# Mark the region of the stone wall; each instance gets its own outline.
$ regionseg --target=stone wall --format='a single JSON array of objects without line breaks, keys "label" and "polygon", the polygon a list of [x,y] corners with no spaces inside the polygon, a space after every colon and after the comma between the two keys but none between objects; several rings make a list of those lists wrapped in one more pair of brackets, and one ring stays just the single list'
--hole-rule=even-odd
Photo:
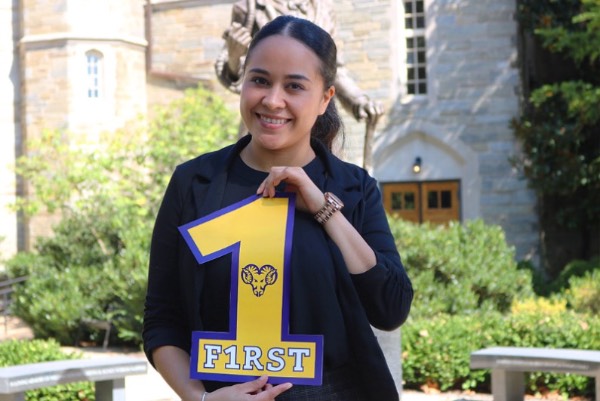
[{"label": "stone wall", "polygon": [[[181,89],[201,82],[219,94],[233,110],[237,110],[238,96],[231,93],[221,86],[216,77],[214,65],[224,43],[222,36],[230,23],[233,0],[222,1],[188,0],[186,1],[172,1],[154,2],[150,19],[151,39],[149,45],[151,57],[151,68],[158,76],[149,75],[148,100],[151,105],[164,103],[181,95]],[[172,75],[172,79],[167,79],[159,74]]]},{"label": "stone wall", "polygon": [[22,26],[22,36],[33,35],[53,35],[57,32],[65,32],[69,31],[69,25],[67,12],[69,0],[44,1],[36,0],[21,0],[20,12],[22,20],[26,22]]},{"label": "stone wall", "polygon": [[[509,158],[519,151],[512,131],[509,126],[511,119],[518,116],[520,86],[517,61],[515,2],[507,0],[426,1],[427,35],[428,95],[414,99],[402,94],[402,75],[388,122],[375,150],[380,160],[387,159],[375,170],[387,181],[436,180],[461,180],[463,219],[482,218],[488,223],[501,225],[505,230],[509,242],[516,246],[518,258],[535,256],[538,249],[536,205],[536,198],[510,164]],[[423,173],[418,177],[413,177],[407,168],[418,154],[423,160]],[[401,31],[402,20],[398,17],[397,30]],[[411,141],[406,139],[412,135],[416,138]],[[389,152],[396,145],[396,152]]]},{"label": "stone wall", "polygon": [[[393,21],[390,11],[393,7],[391,0],[344,0],[334,2],[334,8],[337,24],[335,38],[339,53],[345,64],[346,68],[358,87],[372,99],[381,102],[385,109],[389,110],[393,95],[390,84],[393,80],[393,73],[390,56],[393,52],[393,44],[391,40],[392,25]],[[364,121],[357,122],[352,114],[340,107],[344,121],[346,132],[346,138],[345,145],[339,155],[345,159],[359,165],[363,164],[363,150],[366,125]],[[388,112],[378,124],[378,134],[385,125]]]}]

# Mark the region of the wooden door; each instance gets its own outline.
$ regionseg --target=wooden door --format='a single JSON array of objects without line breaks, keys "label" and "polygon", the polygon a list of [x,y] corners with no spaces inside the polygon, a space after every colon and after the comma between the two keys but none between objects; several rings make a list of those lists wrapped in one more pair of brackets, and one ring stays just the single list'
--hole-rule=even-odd
[{"label": "wooden door", "polygon": [[460,221],[460,204],[459,181],[445,181],[441,182],[386,183],[382,185],[383,199],[384,207],[388,214],[399,217],[406,220],[418,223],[429,222],[436,224],[445,224],[451,221]]},{"label": "wooden door", "polygon": [[421,207],[422,211],[423,221],[427,221],[436,224],[445,224],[451,221],[460,221],[459,198],[459,189],[458,182],[452,182],[422,182],[422,188]]},{"label": "wooden door", "polygon": [[385,184],[383,187],[384,207],[389,214],[400,217],[406,220],[418,223],[421,221],[420,210],[421,203],[419,185],[418,183],[397,183],[395,184]]}]

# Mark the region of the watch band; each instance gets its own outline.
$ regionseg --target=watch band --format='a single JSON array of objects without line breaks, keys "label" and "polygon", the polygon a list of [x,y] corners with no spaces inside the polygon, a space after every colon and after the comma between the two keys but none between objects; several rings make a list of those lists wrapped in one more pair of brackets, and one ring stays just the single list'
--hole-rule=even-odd
[{"label": "watch band", "polygon": [[324,193],[325,199],[325,203],[323,207],[313,216],[320,224],[323,224],[329,220],[334,213],[342,209],[344,205],[341,200],[331,193],[329,192]]}]

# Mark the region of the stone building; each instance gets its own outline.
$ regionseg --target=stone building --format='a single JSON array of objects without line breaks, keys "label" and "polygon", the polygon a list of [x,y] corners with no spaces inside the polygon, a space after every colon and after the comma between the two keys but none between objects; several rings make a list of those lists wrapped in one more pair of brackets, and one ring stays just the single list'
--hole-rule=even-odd
[{"label": "stone building", "polygon": [[[410,220],[441,222],[481,218],[504,228],[509,242],[516,247],[518,258],[537,258],[538,236],[535,196],[510,165],[509,158],[519,150],[508,123],[519,114],[520,100],[519,56],[514,0],[342,0],[334,2],[338,28],[336,39],[352,77],[369,96],[382,102],[386,108],[385,118],[377,124],[372,173],[379,179],[387,209]],[[234,110],[238,99],[219,85],[214,72],[214,62],[223,46],[222,33],[229,23],[233,0],[0,0],[0,178],[2,182],[0,197],[0,257],[6,257],[29,246],[33,237],[48,230],[43,219],[25,224],[6,206],[13,202],[19,189],[11,166],[28,141],[46,128],[60,128],[88,135],[120,127],[138,115],[148,113],[153,105],[178,97],[184,88],[202,83],[222,95]],[[345,113],[347,141],[341,156],[361,165],[365,125]]]}]

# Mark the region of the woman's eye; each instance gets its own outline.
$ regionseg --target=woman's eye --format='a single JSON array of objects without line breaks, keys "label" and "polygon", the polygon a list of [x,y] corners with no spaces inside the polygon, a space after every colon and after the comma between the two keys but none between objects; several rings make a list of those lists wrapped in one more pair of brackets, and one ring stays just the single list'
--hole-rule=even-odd
[{"label": "woman's eye", "polygon": [[265,78],[261,77],[254,77],[251,79],[251,83],[252,82],[259,85],[267,85],[268,83],[268,82]]},{"label": "woman's eye", "polygon": [[295,90],[299,90],[303,89],[303,86],[299,84],[295,83],[291,83],[287,86],[291,89]]}]

